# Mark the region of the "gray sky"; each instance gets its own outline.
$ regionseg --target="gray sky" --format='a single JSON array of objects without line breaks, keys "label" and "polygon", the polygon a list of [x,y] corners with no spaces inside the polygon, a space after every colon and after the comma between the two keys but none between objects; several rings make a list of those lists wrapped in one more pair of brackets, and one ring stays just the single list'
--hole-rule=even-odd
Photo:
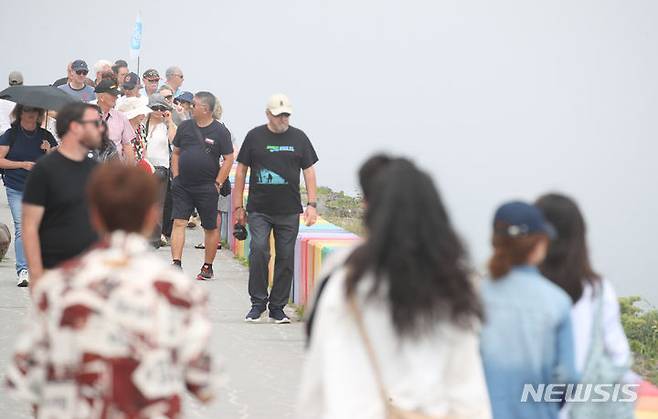
[{"label": "gray sky", "polygon": [[15,69],[23,71],[28,84],[47,84],[64,75],[66,61],[82,57],[91,65],[98,59],[126,58],[136,12],[141,9],[144,24],[141,70],[154,66],[163,74],[167,65],[179,64],[185,73],[185,90],[210,90],[219,96],[225,108],[225,122],[239,138],[264,119],[264,105],[270,93],[281,91],[289,95],[296,109],[292,123],[308,132],[321,158],[318,168],[320,184],[352,192],[356,190],[355,173],[361,161],[375,151],[404,152],[433,173],[477,264],[489,255],[489,224],[495,206],[510,198],[533,199],[546,190],[565,191],[579,200],[588,220],[595,267],[615,283],[620,294],[641,294],[658,304],[658,265],[655,261],[658,205],[657,133],[658,129],[658,4],[654,1],[527,1],[400,1],[292,0],[277,2],[262,0],[220,2],[208,1],[112,1],[111,8],[82,3],[22,0],[0,15],[1,75]]}]

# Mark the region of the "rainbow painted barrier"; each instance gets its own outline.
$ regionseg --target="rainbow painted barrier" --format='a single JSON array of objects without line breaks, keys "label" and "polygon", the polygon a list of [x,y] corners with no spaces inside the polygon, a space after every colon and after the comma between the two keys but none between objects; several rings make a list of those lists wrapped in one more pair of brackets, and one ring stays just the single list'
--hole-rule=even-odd
[{"label": "rainbow painted barrier", "polygon": [[642,382],[638,391],[638,399],[636,405],[636,419],[658,419],[658,388],[647,381]]}]

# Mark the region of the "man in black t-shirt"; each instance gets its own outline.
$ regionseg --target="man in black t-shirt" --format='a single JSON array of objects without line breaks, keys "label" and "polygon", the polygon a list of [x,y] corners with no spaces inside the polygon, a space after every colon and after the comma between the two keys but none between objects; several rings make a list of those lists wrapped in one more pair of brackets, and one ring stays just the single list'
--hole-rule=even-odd
[{"label": "man in black t-shirt", "polygon": [[57,133],[62,142],[57,150],[41,158],[32,169],[24,188],[22,215],[23,241],[32,287],[39,280],[45,269],[51,269],[63,262],[80,254],[96,241],[96,236],[91,227],[85,191],[87,181],[96,163],[87,157],[89,150],[98,148],[101,143],[101,117],[95,106],[83,103],[74,103],[64,107],[57,113]]},{"label": "man in black t-shirt", "polygon": [[[185,238],[185,229],[192,211],[196,208],[201,219],[201,224],[204,231],[205,254],[204,263],[196,279],[205,280],[214,278],[212,264],[216,255],[219,236],[217,225],[217,203],[221,186],[228,177],[234,160],[233,147],[228,129],[212,117],[217,99],[209,92],[199,92],[194,96],[192,118],[179,124],[173,143],[174,147],[171,160],[173,209],[172,214],[174,221],[171,239],[172,260],[175,265],[180,266]],[[223,155],[224,163],[220,166],[220,159]]]},{"label": "man in black t-shirt", "polygon": [[[251,236],[249,262],[249,290],[252,306],[245,320],[251,322],[259,321],[269,302],[269,318],[276,323],[290,323],[283,309],[289,300],[294,268],[294,248],[299,229],[299,214],[303,212],[300,193],[300,172],[303,172],[309,201],[304,212],[304,220],[308,227],[317,221],[316,191],[317,187],[314,165],[318,160],[315,150],[304,132],[288,124],[292,108],[286,95],[278,94],[270,98],[266,112],[268,123],[253,129],[248,133],[239,153],[234,194],[235,219],[243,226],[247,220],[247,212]],[[269,237],[273,230],[275,241],[275,259],[273,288],[268,296],[268,287],[270,250]],[[243,209],[243,196],[246,174],[249,167],[251,171],[247,207]]]}]

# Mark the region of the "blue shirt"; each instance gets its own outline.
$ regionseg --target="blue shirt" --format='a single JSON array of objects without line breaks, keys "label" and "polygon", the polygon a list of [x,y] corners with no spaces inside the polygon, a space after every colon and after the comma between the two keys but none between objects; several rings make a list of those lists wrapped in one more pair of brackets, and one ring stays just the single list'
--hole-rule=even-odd
[{"label": "blue shirt", "polygon": [[69,83],[57,87],[62,90],[63,90],[72,96],[77,98],[82,101],[87,103],[92,101],[96,99],[96,95],[93,87],[85,84],[83,88],[79,89],[73,89]]},{"label": "blue shirt", "polygon": [[[4,133],[0,138],[0,146],[9,146],[9,150],[5,158],[8,160],[21,162],[28,161],[35,162],[47,153],[41,149],[42,140],[46,140],[50,143],[51,147],[56,147],[57,143],[51,133],[45,129],[39,128],[33,132],[24,131],[21,127],[13,126]],[[26,180],[30,172],[24,169],[4,169],[3,180],[6,187],[18,191],[23,191]]]},{"label": "blue shirt", "polygon": [[494,419],[558,419],[560,403],[536,402],[530,396],[525,404],[521,402],[525,383],[537,388],[539,384],[562,384],[579,382],[574,365],[574,348],[571,319],[571,300],[563,290],[542,276],[536,268],[528,266],[516,266],[505,276],[499,279],[485,281],[482,288],[482,296],[485,307],[485,323],[481,336],[481,352]]}]

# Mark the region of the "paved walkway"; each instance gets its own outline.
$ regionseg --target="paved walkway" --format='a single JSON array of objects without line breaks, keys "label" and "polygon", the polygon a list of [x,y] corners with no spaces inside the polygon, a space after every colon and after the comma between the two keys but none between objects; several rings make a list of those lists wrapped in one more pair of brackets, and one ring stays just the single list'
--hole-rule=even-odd
[{"label": "paved walkway", "polygon": [[[247,324],[242,321],[249,308],[249,301],[247,293],[247,270],[234,259],[229,251],[221,251],[214,265],[217,280],[199,284],[209,289],[211,301],[210,315],[214,325],[212,344],[213,352],[220,361],[223,369],[223,385],[218,400],[208,406],[201,406],[188,397],[184,407],[185,418],[221,418],[242,419],[293,418],[304,352],[303,323],[295,322],[289,325],[259,324]],[[0,264],[0,377],[4,383],[4,372],[13,347],[13,342],[28,314],[29,301],[26,289],[16,287],[15,276],[13,242],[8,254]],[[202,263],[203,251],[194,249],[193,245],[201,240],[201,230],[197,229],[188,231],[183,261],[186,272],[192,279]],[[4,390],[0,388],[0,419],[30,418],[28,406],[9,398]],[[8,225],[13,237],[13,225],[7,204],[4,188],[0,185],[0,221]],[[169,261],[169,247],[157,251]]]}]

